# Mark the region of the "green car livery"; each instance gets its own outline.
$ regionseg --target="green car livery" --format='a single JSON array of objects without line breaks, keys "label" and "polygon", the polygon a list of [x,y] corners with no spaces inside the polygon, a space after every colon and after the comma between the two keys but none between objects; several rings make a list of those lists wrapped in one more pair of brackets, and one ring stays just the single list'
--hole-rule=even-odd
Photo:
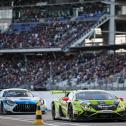
[{"label": "green car livery", "polygon": [[126,102],[123,98],[119,98],[116,96],[106,91],[102,90],[80,90],[76,91],[72,91],[66,94],[65,97],[62,97],[57,100],[53,101],[51,107],[52,105],[52,117],[54,120],[57,119],[68,119],[71,121],[97,119],[109,119],[122,120],[126,120]]}]

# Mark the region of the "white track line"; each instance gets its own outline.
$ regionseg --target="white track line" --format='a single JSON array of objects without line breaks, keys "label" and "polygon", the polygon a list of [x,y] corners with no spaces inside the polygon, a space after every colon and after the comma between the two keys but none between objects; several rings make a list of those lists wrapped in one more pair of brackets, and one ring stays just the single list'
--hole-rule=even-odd
[{"label": "white track line", "polygon": [[[82,125],[79,123],[75,123],[69,122],[71,123],[64,123],[62,121],[60,125],[60,126],[69,125],[70,124],[72,126],[88,126],[90,125],[82,124]],[[60,122],[56,122],[59,123],[60,123]],[[54,123],[55,125],[55,122]],[[58,124],[58,126],[59,126],[59,125]]]},{"label": "white track line", "polygon": [[[22,118],[16,118],[10,117],[0,116],[0,119],[4,119],[4,120],[8,119],[11,120],[24,122],[28,122],[32,123],[32,121],[30,120],[26,120]],[[60,125],[49,124],[51,123],[46,123],[44,122],[45,125],[50,126],[58,126]]]},{"label": "white track line", "polygon": [[27,122],[31,122],[33,121],[22,119],[24,118],[16,118],[10,117],[0,116],[0,120],[1,119],[7,120],[6,119],[18,121]]},{"label": "white track line", "polygon": [[[89,125],[85,125],[81,124],[83,125],[78,124],[68,123],[63,123],[61,121],[61,125],[60,123],[59,125],[60,122],[46,123],[44,122],[45,125],[50,126],[62,126],[63,124],[63,126],[67,124],[68,126],[69,124],[73,126],[79,126],[77,125],[82,126],[87,126]],[[22,118],[16,118],[10,117],[0,116],[0,119],[4,119],[4,120],[8,119],[11,120],[24,122],[28,122],[32,123],[34,121],[24,119]],[[55,123],[59,123],[58,124],[57,124]]]}]

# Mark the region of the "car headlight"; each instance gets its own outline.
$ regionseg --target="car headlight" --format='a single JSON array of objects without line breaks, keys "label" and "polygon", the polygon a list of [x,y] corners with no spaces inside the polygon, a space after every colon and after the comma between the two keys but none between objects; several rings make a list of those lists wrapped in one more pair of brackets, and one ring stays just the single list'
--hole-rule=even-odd
[{"label": "car headlight", "polygon": [[5,103],[11,106],[12,106],[16,103],[15,102],[10,100],[6,100]]},{"label": "car headlight", "polygon": [[91,108],[91,103],[88,101],[83,101],[80,103],[83,109],[87,111],[89,111]]},{"label": "car headlight", "polygon": [[125,110],[125,106],[123,105],[119,105],[119,107],[121,110]]},{"label": "car headlight", "polygon": [[91,106],[83,105],[82,108],[87,111],[91,110]]}]

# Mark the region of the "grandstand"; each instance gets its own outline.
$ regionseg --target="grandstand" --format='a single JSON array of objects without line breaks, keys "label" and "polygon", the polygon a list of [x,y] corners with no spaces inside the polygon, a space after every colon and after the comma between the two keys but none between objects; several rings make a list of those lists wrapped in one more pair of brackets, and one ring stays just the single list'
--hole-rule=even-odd
[{"label": "grandstand", "polygon": [[0,4],[0,88],[19,87],[37,90],[54,89],[72,89],[89,88],[112,89],[114,90],[119,89],[126,89],[126,80],[125,82],[126,74],[126,55],[125,51],[126,47],[126,0],[26,0],[5,0],[7,1],[2,0]]}]

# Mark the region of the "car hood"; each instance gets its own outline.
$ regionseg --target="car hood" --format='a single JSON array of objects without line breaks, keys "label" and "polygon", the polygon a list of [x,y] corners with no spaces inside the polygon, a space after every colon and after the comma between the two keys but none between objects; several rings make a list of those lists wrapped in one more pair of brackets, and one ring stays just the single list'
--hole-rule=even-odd
[{"label": "car hood", "polygon": [[82,101],[79,103],[84,104],[97,105],[112,105],[117,104],[118,105],[120,101],[118,100],[86,100]]},{"label": "car hood", "polygon": [[16,103],[17,104],[35,104],[41,99],[38,97],[7,97],[6,100],[10,100]]}]

